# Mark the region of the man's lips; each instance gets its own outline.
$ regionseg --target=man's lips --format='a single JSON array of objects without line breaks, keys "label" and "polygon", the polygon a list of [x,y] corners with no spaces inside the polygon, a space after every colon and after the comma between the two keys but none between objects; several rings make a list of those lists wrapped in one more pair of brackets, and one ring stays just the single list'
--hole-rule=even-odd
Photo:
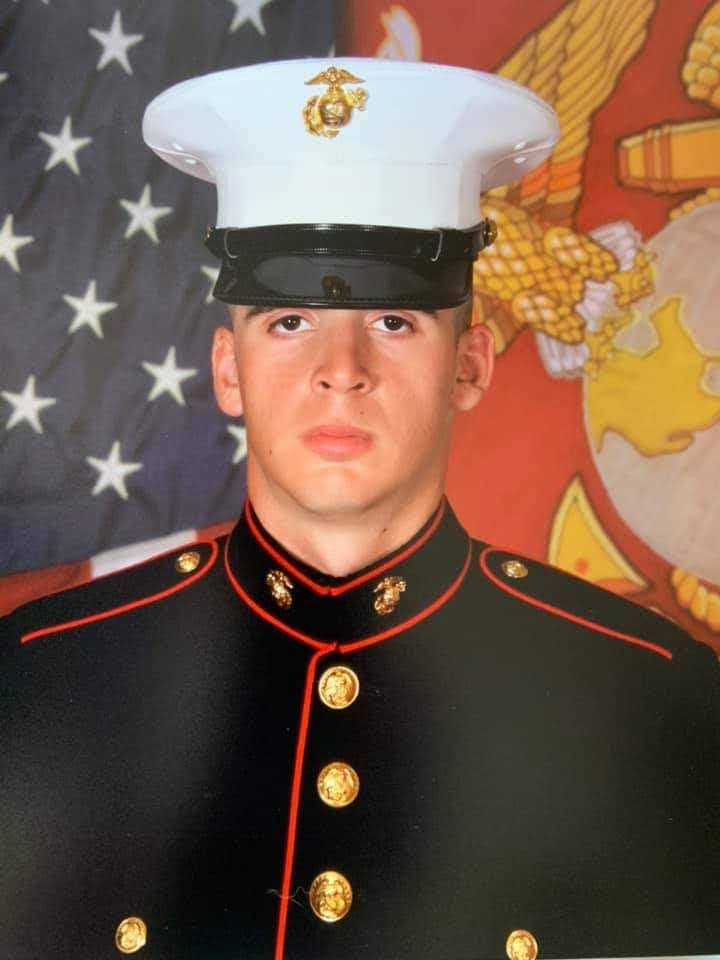
[{"label": "man's lips", "polygon": [[314,427],[306,431],[301,435],[301,439],[304,444],[316,453],[328,459],[340,460],[347,459],[357,456],[369,449],[372,443],[372,438],[369,433],[351,425],[337,424],[327,424]]}]

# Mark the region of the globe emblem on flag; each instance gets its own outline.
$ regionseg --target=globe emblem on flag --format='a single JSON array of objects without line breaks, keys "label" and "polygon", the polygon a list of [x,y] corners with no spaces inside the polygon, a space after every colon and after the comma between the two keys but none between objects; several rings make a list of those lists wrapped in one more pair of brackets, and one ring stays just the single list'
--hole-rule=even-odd
[{"label": "globe emblem on flag", "polygon": [[638,302],[634,321],[615,336],[614,351],[595,379],[584,379],[584,413],[590,446],[603,482],[618,512],[633,531],[670,564],[714,584],[720,584],[720,554],[716,545],[720,534],[720,501],[716,493],[720,468],[720,329],[717,323],[717,304],[720,299],[720,268],[716,254],[720,245],[720,203],[711,201],[669,222],[646,246],[654,257],[655,289],[652,295]]}]

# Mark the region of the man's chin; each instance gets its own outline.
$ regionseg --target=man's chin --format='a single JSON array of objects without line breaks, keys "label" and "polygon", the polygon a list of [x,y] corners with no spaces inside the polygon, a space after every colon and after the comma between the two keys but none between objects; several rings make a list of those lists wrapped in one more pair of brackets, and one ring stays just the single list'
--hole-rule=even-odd
[{"label": "man's chin", "polygon": [[350,516],[360,514],[383,500],[383,488],[377,484],[377,476],[369,477],[365,471],[353,469],[346,464],[334,464],[335,470],[314,471],[300,485],[295,480],[293,498],[306,509],[319,516]]}]

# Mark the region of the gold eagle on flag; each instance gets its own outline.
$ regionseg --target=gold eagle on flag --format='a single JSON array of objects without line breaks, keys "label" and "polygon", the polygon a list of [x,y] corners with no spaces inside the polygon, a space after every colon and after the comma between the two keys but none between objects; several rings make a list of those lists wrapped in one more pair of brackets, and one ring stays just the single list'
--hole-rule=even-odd
[{"label": "gold eagle on flag", "polygon": [[[576,376],[582,372],[591,373],[604,344],[609,351],[614,332],[629,319],[625,308],[653,290],[650,257],[641,247],[639,233],[627,222],[609,224],[584,235],[572,228],[582,188],[583,170],[593,115],[609,98],[624,68],[643,46],[655,0],[573,0],[543,27],[529,35],[496,73],[527,86],[556,108],[562,135],[550,159],[517,184],[488,191],[483,212],[498,223],[498,242],[478,258],[475,267],[475,321],[488,323],[501,353],[526,325],[536,332],[541,356],[549,373],[558,376]],[[623,314],[608,326],[607,317],[619,313]],[[587,342],[594,335],[592,358]]]}]

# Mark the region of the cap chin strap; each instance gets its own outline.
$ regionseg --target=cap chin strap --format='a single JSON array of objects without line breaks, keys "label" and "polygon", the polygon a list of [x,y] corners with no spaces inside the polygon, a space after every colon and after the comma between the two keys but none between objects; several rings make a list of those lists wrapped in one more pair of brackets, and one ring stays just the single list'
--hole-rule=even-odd
[{"label": "cap chin strap", "polygon": [[494,221],[485,218],[467,230],[441,229],[425,230],[368,225],[325,224],[295,224],[242,228],[208,228],[205,235],[205,244],[217,257],[233,261],[250,255],[254,259],[281,254],[294,255],[385,258],[389,260],[420,259],[435,263],[451,260],[474,260],[477,253],[492,243],[497,233]]},{"label": "cap chin strap", "polygon": [[205,245],[222,261],[213,296],[226,303],[265,306],[299,306],[353,309],[395,308],[433,310],[456,306],[470,299],[472,291],[473,264],[478,252],[492,242],[496,233],[494,222],[486,219],[466,230],[425,230],[368,225],[322,224],[297,224],[242,228],[208,229]]}]

